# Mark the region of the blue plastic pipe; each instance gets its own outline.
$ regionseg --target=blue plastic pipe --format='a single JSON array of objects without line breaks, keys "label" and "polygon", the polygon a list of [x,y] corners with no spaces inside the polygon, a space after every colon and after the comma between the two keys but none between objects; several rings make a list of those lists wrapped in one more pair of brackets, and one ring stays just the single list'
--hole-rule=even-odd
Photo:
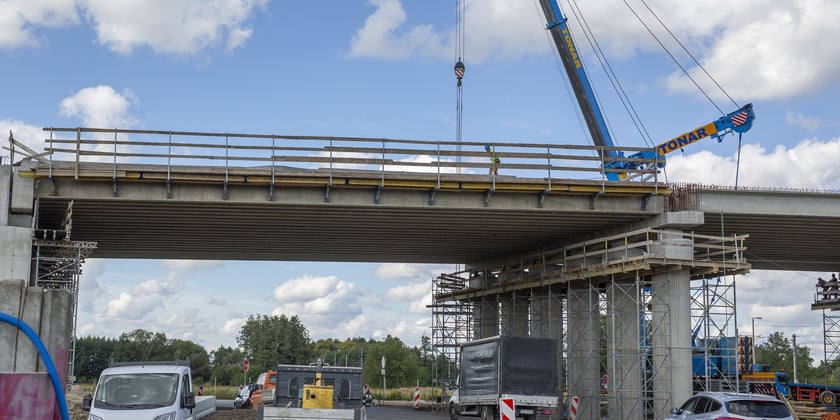
[{"label": "blue plastic pipe", "polygon": [[0,320],[16,327],[24,332],[36,348],[46,366],[57,400],[58,405],[62,420],[70,420],[69,413],[65,397],[57,371],[53,362],[45,346],[36,333],[23,321],[6,313],[0,312]]}]

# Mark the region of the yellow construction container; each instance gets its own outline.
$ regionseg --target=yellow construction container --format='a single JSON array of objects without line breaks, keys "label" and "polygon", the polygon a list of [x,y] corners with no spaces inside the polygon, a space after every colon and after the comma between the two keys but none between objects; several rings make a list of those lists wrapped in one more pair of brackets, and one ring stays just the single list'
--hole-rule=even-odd
[{"label": "yellow construction container", "polygon": [[333,409],[333,386],[304,385],[303,390],[303,398],[301,404],[301,408],[312,408]]}]

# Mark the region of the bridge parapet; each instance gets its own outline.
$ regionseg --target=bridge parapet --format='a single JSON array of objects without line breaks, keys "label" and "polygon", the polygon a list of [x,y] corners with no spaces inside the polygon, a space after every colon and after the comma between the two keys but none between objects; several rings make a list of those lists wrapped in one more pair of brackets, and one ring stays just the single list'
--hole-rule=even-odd
[{"label": "bridge parapet", "polygon": [[[554,250],[521,256],[517,262],[496,266],[472,267],[462,271],[439,276],[435,281],[441,284],[435,297],[436,301],[458,300],[555,284],[586,280],[606,282],[613,279],[632,279],[681,268],[689,268],[691,279],[708,278],[745,273],[751,268],[745,257],[745,242],[749,235],[714,236],[668,230],[647,228],[573,244]],[[455,287],[455,279],[459,280],[462,287]]]},{"label": "bridge parapet", "polygon": [[124,164],[146,164],[166,167],[168,177],[176,166],[222,167],[227,177],[231,168],[268,169],[273,183],[278,171],[289,169],[322,169],[331,176],[335,170],[363,170],[380,174],[382,179],[392,173],[455,174],[482,174],[488,169],[492,157],[500,158],[503,176],[491,176],[495,178],[517,177],[544,180],[547,192],[552,190],[551,180],[558,178],[587,178],[606,182],[606,172],[618,170],[604,169],[609,160],[638,162],[642,168],[629,176],[634,179],[657,182],[656,161],[651,159],[607,158],[614,151],[630,154],[647,148],[613,148],[573,145],[437,141],[379,138],[281,135],[84,128],[43,128],[47,134],[45,151],[36,157],[48,159],[51,168],[54,161],[73,162],[74,177],[80,176],[85,162],[110,163],[112,178],[118,178]]}]

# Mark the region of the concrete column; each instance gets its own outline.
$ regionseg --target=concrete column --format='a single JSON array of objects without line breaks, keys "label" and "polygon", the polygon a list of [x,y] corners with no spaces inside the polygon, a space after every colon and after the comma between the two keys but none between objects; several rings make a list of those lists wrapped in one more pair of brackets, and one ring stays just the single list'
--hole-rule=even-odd
[{"label": "concrete column", "polygon": [[8,210],[10,207],[11,181],[11,165],[0,165],[0,226],[9,226],[9,215]]},{"label": "concrete column", "polygon": [[[535,290],[532,295],[531,306],[531,335],[536,337],[551,338],[556,339],[558,343],[557,368],[558,383],[560,386],[559,398],[561,405],[564,401],[564,396],[565,380],[563,368],[564,363],[563,350],[563,296],[559,286],[549,287]],[[561,408],[557,407],[553,416],[552,414],[552,420],[560,420]]]},{"label": "concrete column", "polygon": [[597,420],[601,418],[600,411],[600,349],[599,296],[598,291],[588,283],[583,281],[569,286],[567,302],[567,329],[569,399],[576,396],[580,398],[577,419],[582,420]]},{"label": "concrete column", "polygon": [[523,291],[515,291],[513,292],[500,295],[500,305],[499,305],[501,324],[501,334],[513,336],[529,336],[529,322],[528,315],[530,300],[530,295]]},{"label": "concrete column", "polygon": [[653,358],[654,414],[656,418],[664,418],[670,408],[689,398],[693,393],[691,379],[691,362],[690,273],[687,269],[654,275],[651,280],[651,291],[653,296],[651,325],[653,336]]},{"label": "concrete column", "polygon": [[32,228],[8,226],[0,226],[0,280],[17,279],[24,279],[28,282],[30,278],[31,257],[32,249]]},{"label": "concrete column", "polygon": [[474,306],[475,316],[474,314],[475,323],[476,339],[494,336],[499,334],[499,305],[496,296],[486,296],[475,301]]},{"label": "concrete column", "polygon": [[[472,299],[473,307],[473,327],[474,335],[473,339],[479,339],[494,336],[499,334],[499,303],[496,295],[491,294]],[[479,290],[498,284],[498,278],[485,272],[480,272],[480,274],[470,278],[467,287]]]},{"label": "concrete column", "polygon": [[[49,377],[42,372],[47,372],[41,357],[28,337],[15,326],[0,322],[0,395],[14,395],[15,404],[0,407],[0,418],[5,414],[14,418],[28,418],[48,419],[57,418],[54,414],[56,403]],[[27,287],[25,280],[0,280],[0,310],[22,320],[37,333],[40,339],[44,344],[62,382],[62,388],[66,387],[67,381],[72,314],[72,295],[70,291],[56,289],[44,291],[34,287]]]},{"label": "concrete column", "polygon": [[[21,306],[23,302],[23,293],[26,282],[23,280],[0,280],[0,311],[15,317],[20,317],[22,311]],[[15,372],[17,342],[18,338],[18,329],[14,326],[4,323],[0,323],[0,356],[0,373],[5,372]]]},{"label": "concrete column", "polygon": [[[31,226],[32,201],[34,194],[34,186],[31,180],[13,179],[14,173],[11,166],[3,164],[0,168],[0,280],[23,279],[28,285],[30,277],[33,232]],[[19,307],[20,302],[13,302],[15,308]],[[25,207],[22,203],[28,200],[29,205]],[[15,315],[20,315],[16,312],[6,312]]]},{"label": "concrete column", "polygon": [[[44,290],[36,287],[24,287],[22,290],[22,307],[18,318],[24,321],[37,334],[43,339],[40,329],[42,322],[42,307],[44,295]],[[15,364],[15,372],[34,372],[38,371],[39,356],[33,343],[20,331],[17,340]]]},{"label": "concrete column", "polygon": [[[62,384],[66,388],[69,365],[70,345],[72,336],[73,297],[70,291],[59,289],[49,289],[44,292],[44,301],[41,314],[40,334],[45,346],[52,358]],[[38,372],[47,371],[44,363],[39,358],[38,367]]]},{"label": "concrete column", "polygon": [[610,309],[607,314],[607,365],[609,405],[608,418],[623,419],[643,419],[642,401],[644,397],[641,368],[644,355],[640,353],[640,309],[638,283],[632,282],[613,282],[608,285],[606,293]]}]

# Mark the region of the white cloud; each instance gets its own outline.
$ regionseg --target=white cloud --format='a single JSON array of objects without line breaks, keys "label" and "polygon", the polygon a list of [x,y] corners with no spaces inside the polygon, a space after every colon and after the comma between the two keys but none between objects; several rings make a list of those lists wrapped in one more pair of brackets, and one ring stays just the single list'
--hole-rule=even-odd
[{"label": "white cloud", "polygon": [[449,272],[454,270],[454,266],[450,265],[416,264],[398,263],[382,263],[377,266],[374,272],[377,278],[385,280],[408,279],[423,281],[429,281],[441,273]]},{"label": "white cloud", "polygon": [[385,296],[388,301],[404,301],[415,300],[431,293],[431,281],[424,283],[411,283],[391,288],[387,290]]},{"label": "white cloud", "polygon": [[321,335],[329,336],[331,332],[337,336],[346,334],[337,327],[348,320],[356,318],[362,314],[362,303],[365,299],[356,289],[354,284],[341,280],[335,276],[320,277],[307,275],[302,277],[289,280],[274,289],[274,300],[281,305],[272,311],[272,315],[299,316],[303,324],[312,331],[319,331]]},{"label": "white cloud", "polygon": [[218,334],[224,336],[237,336],[240,331],[242,326],[244,326],[247,320],[247,317],[242,317],[240,318],[234,318],[226,320],[221,327],[217,331]]},{"label": "white cloud", "polygon": [[[765,99],[784,98],[838,84],[840,80],[840,49],[830,47],[827,40],[840,38],[840,27],[833,22],[840,11],[840,3],[823,0],[795,0],[784,2],[765,0],[682,2],[656,0],[647,2],[656,14],[727,92],[735,98]],[[541,11],[530,2],[512,2],[508,0],[467,0],[465,16],[467,63],[479,63],[490,58],[507,59],[531,55],[554,54],[553,42],[546,41],[545,20]],[[350,56],[395,59],[411,57],[435,57],[441,59],[453,59],[452,28],[435,28],[428,24],[412,22],[399,0],[370,0],[376,8],[352,39]],[[592,49],[579,24],[578,9],[595,36],[600,47],[612,58],[625,59],[633,57],[639,52],[664,53],[654,38],[622,2],[582,2],[573,10],[563,9],[579,50],[590,57]],[[645,7],[631,1],[634,10],[702,86],[715,97],[721,98],[722,94],[682,50]],[[693,83],[680,72],[676,72],[663,81],[668,88],[677,92],[699,93]],[[803,49],[802,44],[814,47]]]},{"label": "white cloud", "polygon": [[120,293],[119,297],[108,302],[106,307],[105,316],[116,319],[138,320],[143,318],[154,310],[163,307],[163,298],[172,295],[172,291],[167,283],[161,283],[155,280],[149,280],[136,286],[129,292],[124,292]]},{"label": "white cloud", "polygon": [[161,263],[168,269],[179,271],[189,271],[209,269],[216,269],[224,267],[224,261],[208,260],[162,260]]},{"label": "white cloud", "polygon": [[[701,60],[704,66],[732,96],[738,98],[765,99],[785,98],[809,92],[814,92],[825,86],[837,84],[840,67],[840,51],[825,44],[827,39],[835,39],[840,36],[840,29],[833,18],[840,13],[840,3],[820,0],[799,0],[784,2],[772,2],[768,0],[754,0],[741,2],[729,2],[714,13],[707,13],[703,16],[718,16],[720,30],[698,34],[709,41],[709,47]],[[680,74],[670,77],[669,86],[678,91],[696,91],[693,85]],[[721,20],[730,17],[736,12],[739,19]],[[700,76],[701,83],[709,87],[706,79]],[[696,77],[700,72],[695,68],[692,72]],[[807,44],[812,48],[801,48]],[[716,96],[719,91],[711,90]]]},{"label": "white cloud", "polygon": [[138,47],[147,46],[157,53],[184,55],[194,55],[206,49],[219,46],[229,51],[242,45],[251,36],[252,31],[248,26],[248,21],[254,11],[265,6],[268,0],[243,0],[239,1],[209,0],[198,2],[187,0],[138,0],[114,2],[109,0],[85,0],[84,4],[87,17],[94,25],[99,43],[120,54],[129,54]]},{"label": "white cloud", "polygon": [[76,7],[76,0],[9,0],[0,2],[0,48],[30,47],[40,45],[44,40],[35,33],[36,28],[52,28],[75,25],[80,22]]},{"label": "white cloud", "polygon": [[[22,143],[34,151],[39,153],[43,151],[45,146],[45,133],[42,128],[33,126],[17,120],[4,119],[0,119],[0,135],[3,145],[7,147],[8,142],[5,140],[10,132],[15,140]],[[16,150],[15,160],[18,161],[24,156],[30,155],[21,149]],[[0,149],[0,156],[11,157],[9,152],[4,149]],[[2,163],[8,163],[5,159]]]},{"label": "white cloud", "polygon": [[381,279],[404,279],[417,277],[421,272],[421,266],[416,264],[398,263],[384,263],[379,265],[378,265],[375,271],[376,276]]},{"label": "white cloud", "polygon": [[[840,167],[836,162],[836,157],[840,155],[840,138],[828,141],[805,140],[790,148],[780,145],[770,152],[755,143],[742,146],[738,186],[786,188],[840,189]],[[737,156],[721,157],[707,151],[681,156],[668,157],[667,175],[668,181],[723,185],[735,185]]]},{"label": "white cloud", "polygon": [[[811,357],[818,361],[823,357],[822,345],[823,331],[821,313],[809,309],[814,297],[814,286],[817,277],[825,273],[795,272],[757,270],[737,278],[740,325],[743,332],[752,328],[750,320],[752,316],[761,316],[762,320],[755,323],[757,341],[760,345],[771,333],[782,332],[789,340],[794,333],[800,346],[809,346]],[[768,285],[772,285],[774,293],[767,293]]]},{"label": "white cloud", "polygon": [[800,127],[808,130],[812,131],[816,130],[820,128],[820,122],[818,118],[809,117],[804,115],[800,113],[794,113],[788,109],[785,114],[785,118],[788,125]]},{"label": "white cloud", "polygon": [[431,280],[424,282],[416,282],[403,285],[392,288],[386,291],[385,298],[387,301],[404,303],[408,303],[408,312],[416,314],[427,314],[431,310],[425,306],[432,304],[432,299]]},{"label": "white cloud", "polygon": [[407,17],[400,0],[369,0],[377,9],[366,20],[363,27],[356,33],[351,42],[350,55],[356,57],[369,57],[385,59],[401,59],[414,56],[428,56],[439,57],[453,49],[443,46],[442,38],[431,25],[417,25],[401,30],[402,25],[406,22]]},{"label": "white cloud", "polygon": [[[92,25],[99,43],[120,54],[129,54],[139,47],[147,46],[157,53],[181,55],[195,55],[205,50],[218,47],[228,52],[240,47],[252,36],[253,32],[248,23],[255,11],[267,5],[267,0],[206,0],[199,2],[187,0],[126,0],[117,2],[106,0],[10,0],[0,2],[0,48],[31,47],[41,45],[46,38],[37,36],[37,29],[76,26],[84,23]],[[80,17],[80,13],[85,17],[84,22]]]},{"label": "white cloud", "polygon": [[132,102],[137,100],[129,89],[119,94],[111,86],[99,85],[99,86],[83,88],[73,95],[64,99],[60,104],[60,115],[80,119],[84,126],[103,128],[130,128],[136,123],[128,113],[128,109]]}]

